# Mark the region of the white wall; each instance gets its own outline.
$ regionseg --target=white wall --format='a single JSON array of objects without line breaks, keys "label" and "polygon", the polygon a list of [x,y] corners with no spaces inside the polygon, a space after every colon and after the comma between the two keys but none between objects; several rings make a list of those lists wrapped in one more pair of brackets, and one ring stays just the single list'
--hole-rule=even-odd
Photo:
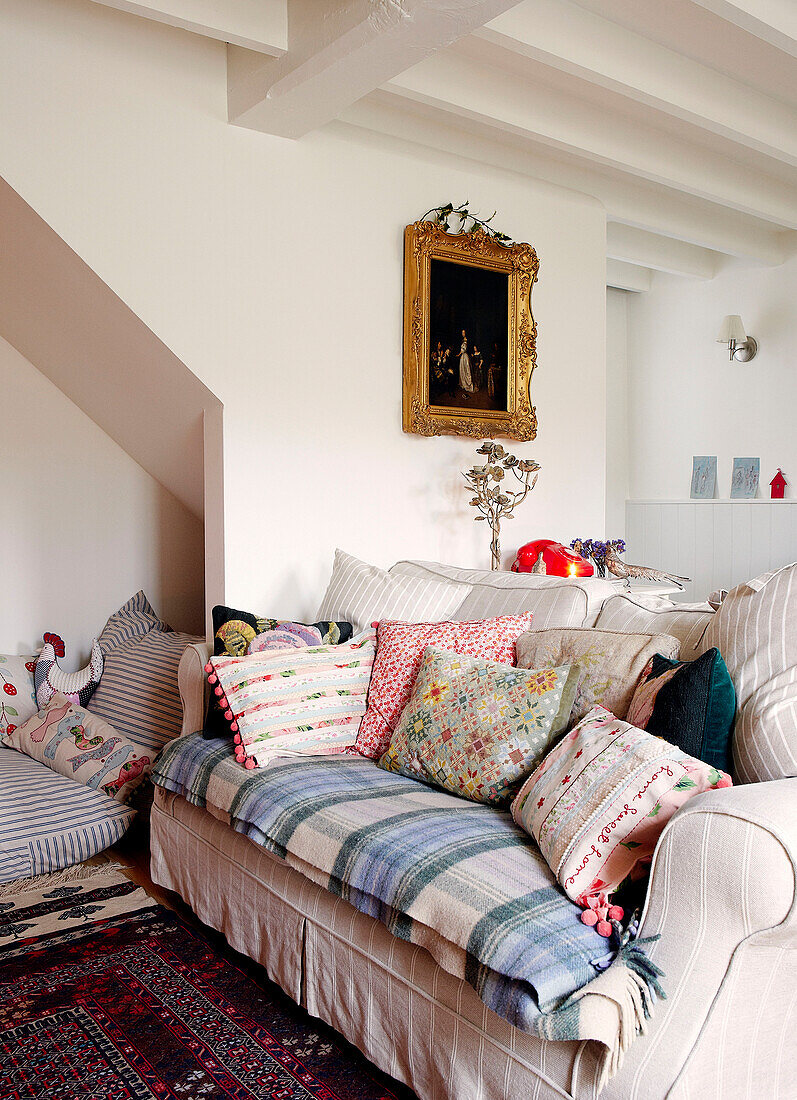
[{"label": "white wall", "polygon": [[227,125],[224,46],[79,0],[6,0],[0,17],[0,173],[225,404],[226,599],[276,615],[312,615],[322,594],[336,543],[381,565],[409,555],[488,565],[487,538],[473,522],[458,472],[473,460],[474,442],[458,439],[421,439],[401,432],[402,228],[433,204],[466,199],[517,238],[532,241],[541,257],[541,277],[531,303],[539,326],[539,366],[532,388],[540,425],[538,440],[516,448],[543,463],[538,487],[503,534],[506,556],[528,538],[603,534],[605,503],[605,218],[596,201],[552,186],[338,125],[295,143]]},{"label": "white wall", "polygon": [[606,402],[606,535],[612,538],[624,538],[626,530],[625,509],[629,483],[628,367],[628,298],[634,296],[620,289],[606,288],[606,321],[607,367]]},{"label": "white wall", "polygon": [[62,635],[67,645],[65,667],[76,667],[87,655],[92,637],[100,631],[108,615],[142,587],[159,613],[176,628],[202,631],[202,524],[166,491],[5,340],[0,339],[0,392],[3,396],[0,438],[0,503],[1,507],[0,568],[3,595],[0,622],[0,652],[32,652],[48,629]]},{"label": "white wall", "polygon": [[[706,282],[656,275],[651,292],[629,296],[629,352],[630,495],[632,499],[688,499],[693,455],[718,455],[718,497],[729,498],[733,457],[758,455],[761,460],[761,496],[769,497],[769,482],[780,466],[791,483],[786,495],[794,495],[797,484],[797,370],[794,363],[797,338],[797,256],[778,268],[766,268],[735,264]],[[750,363],[729,362],[728,349],[714,341],[726,314],[740,314],[748,332],[759,340],[759,355]]]}]

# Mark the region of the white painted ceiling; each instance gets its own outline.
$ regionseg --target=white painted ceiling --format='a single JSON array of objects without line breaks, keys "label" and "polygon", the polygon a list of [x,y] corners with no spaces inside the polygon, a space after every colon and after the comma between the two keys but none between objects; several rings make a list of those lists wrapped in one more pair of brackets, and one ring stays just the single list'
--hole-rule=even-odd
[{"label": "white painted ceiling", "polygon": [[443,149],[592,194],[606,206],[608,220],[608,282],[631,289],[646,289],[654,269],[706,280],[735,258],[776,266],[797,251],[797,0],[425,0],[94,0],[228,42],[228,99],[230,123],[296,139],[334,120]]}]

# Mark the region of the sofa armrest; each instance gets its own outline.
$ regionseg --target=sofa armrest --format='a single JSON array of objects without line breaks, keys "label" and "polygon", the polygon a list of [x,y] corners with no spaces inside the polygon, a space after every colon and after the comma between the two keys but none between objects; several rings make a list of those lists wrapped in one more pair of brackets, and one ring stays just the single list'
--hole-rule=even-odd
[{"label": "sofa armrest", "polygon": [[178,665],[178,684],[183,710],[182,737],[203,729],[208,704],[209,688],[203,667],[212,653],[212,646],[206,643],[199,643],[187,646]]},{"label": "sofa armrest", "polygon": [[[742,980],[745,957],[763,946],[789,957],[797,950],[797,777],[706,792],[693,798],[668,822],[654,853],[648,897],[641,923],[640,938],[661,937],[645,947],[648,956],[661,968],[666,999],[656,1006],[646,1041],[632,1045],[616,1085],[629,1091],[614,1092],[611,1081],[605,1097],[636,1096],[628,1082],[643,1080],[649,1096],[666,1096],[705,1027],[723,986]],[[742,992],[755,1001],[763,994],[754,984]]]}]

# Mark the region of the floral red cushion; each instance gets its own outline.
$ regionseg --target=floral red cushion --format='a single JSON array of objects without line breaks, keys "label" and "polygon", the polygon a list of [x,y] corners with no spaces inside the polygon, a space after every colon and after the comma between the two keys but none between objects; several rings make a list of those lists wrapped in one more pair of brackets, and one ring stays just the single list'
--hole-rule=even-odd
[{"label": "floral red cushion", "polygon": [[407,704],[426,649],[430,645],[458,653],[514,665],[516,639],[531,627],[532,615],[528,613],[477,621],[422,623],[410,623],[388,620],[380,621],[377,628],[377,652],[368,694],[367,709],[360,728],[355,746],[357,753],[377,760],[388,748],[392,735]]}]

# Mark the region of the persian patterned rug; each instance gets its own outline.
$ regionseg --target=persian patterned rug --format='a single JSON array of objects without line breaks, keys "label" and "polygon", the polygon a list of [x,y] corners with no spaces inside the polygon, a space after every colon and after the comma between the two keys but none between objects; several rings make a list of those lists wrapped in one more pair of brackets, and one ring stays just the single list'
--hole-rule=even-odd
[{"label": "persian patterned rug", "polygon": [[0,892],[0,1096],[24,1100],[179,1100],[225,1098],[236,1100],[413,1100],[412,1093],[383,1075],[331,1029],[306,1014],[263,976],[263,970],[226,946],[214,933],[203,934],[157,903],[112,865],[95,868],[78,867],[61,874],[10,884]]}]

